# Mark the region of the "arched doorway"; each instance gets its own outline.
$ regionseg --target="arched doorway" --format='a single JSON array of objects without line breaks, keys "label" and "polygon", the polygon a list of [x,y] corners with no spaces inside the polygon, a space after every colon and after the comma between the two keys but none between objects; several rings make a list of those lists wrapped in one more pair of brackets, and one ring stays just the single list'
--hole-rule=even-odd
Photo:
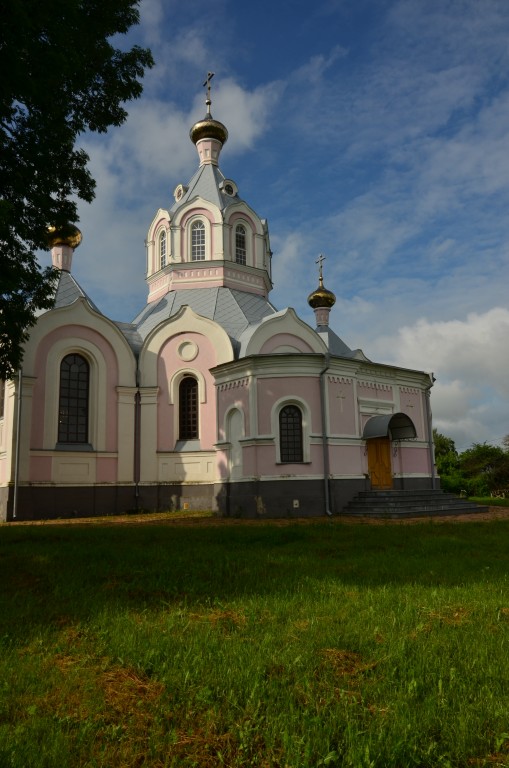
[{"label": "arched doorway", "polygon": [[380,416],[374,416],[367,421],[364,428],[363,435],[367,445],[368,467],[368,472],[373,490],[385,490],[393,487],[393,476],[391,456],[391,442],[395,440],[411,439],[416,437],[416,429],[410,417],[403,413],[397,413]]}]

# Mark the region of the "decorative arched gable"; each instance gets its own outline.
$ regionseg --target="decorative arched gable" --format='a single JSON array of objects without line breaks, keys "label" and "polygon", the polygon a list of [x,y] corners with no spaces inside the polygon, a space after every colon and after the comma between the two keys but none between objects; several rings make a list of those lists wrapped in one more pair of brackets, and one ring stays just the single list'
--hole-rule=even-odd
[{"label": "decorative arched gable", "polygon": [[255,354],[284,353],[291,352],[300,353],[304,352],[326,354],[327,350],[326,346],[314,331],[298,317],[292,308],[288,308],[283,311],[265,318],[252,332],[250,336],[241,340],[241,357]]},{"label": "decorative arched gable", "polygon": [[[230,339],[224,329],[215,322],[197,314],[187,305],[181,308],[178,313],[154,328],[145,340],[139,359],[141,386],[157,386],[157,362],[160,351],[170,338],[182,335],[182,345],[186,344],[186,335],[199,334],[206,337],[213,346],[216,354],[216,365],[234,360],[233,349]],[[187,352],[183,351],[183,368],[188,367],[185,360]]]}]

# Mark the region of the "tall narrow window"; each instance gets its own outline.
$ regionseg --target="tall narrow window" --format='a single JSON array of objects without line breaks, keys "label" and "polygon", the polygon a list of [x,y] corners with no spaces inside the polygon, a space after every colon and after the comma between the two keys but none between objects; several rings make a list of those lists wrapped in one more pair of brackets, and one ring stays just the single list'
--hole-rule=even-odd
[{"label": "tall narrow window", "polygon": [[5,412],[5,381],[1,379],[0,380],[0,419],[4,418]]},{"label": "tall narrow window", "polygon": [[199,427],[198,410],[199,406],[198,399],[198,382],[193,376],[185,376],[180,383],[179,390],[179,440],[187,440],[198,439],[199,435]]},{"label": "tall narrow window", "polygon": [[160,265],[161,270],[166,266],[167,260],[167,242],[166,231],[161,231],[159,238],[159,247]]},{"label": "tall narrow window", "polygon": [[69,354],[62,359],[60,369],[59,415],[58,432],[58,443],[88,443],[89,380],[89,364],[83,357],[77,354]]},{"label": "tall narrow window", "polygon": [[205,260],[205,224],[201,221],[197,221],[192,224],[191,231],[191,261]]},{"label": "tall narrow window", "polygon": [[287,405],[281,409],[279,416],[280,440],[280,456],[281,462],[286,463],[303,462],[303,443],[302,414],[300,409],[294,405]]},{"label": "tall narrow window", "polygon": [[237,225],[235,232],[235,259],[236,263],[246,265],[246,230],[244,226],[240,224],[241,225]]}]

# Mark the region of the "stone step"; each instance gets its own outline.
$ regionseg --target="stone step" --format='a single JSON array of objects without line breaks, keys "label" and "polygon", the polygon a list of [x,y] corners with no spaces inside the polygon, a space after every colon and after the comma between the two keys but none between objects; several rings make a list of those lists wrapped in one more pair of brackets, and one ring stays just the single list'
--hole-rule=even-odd
[{"label": "stone step", "polygon": [[472,514],[487,511],[489,507],[483,507],[449,493],[438,490],[406,490],[364,491],[359,493],[345,508],[341,514],[348,516],[363,516],[393,518],[416,517],[427,517],[435,515],[447,515]]}]

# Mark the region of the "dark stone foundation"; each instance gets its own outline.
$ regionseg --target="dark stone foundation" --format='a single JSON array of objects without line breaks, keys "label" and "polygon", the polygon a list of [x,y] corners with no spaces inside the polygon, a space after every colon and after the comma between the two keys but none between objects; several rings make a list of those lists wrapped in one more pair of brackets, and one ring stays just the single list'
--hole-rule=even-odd
[{"label": "dark stone foundation", "polygon": [[[136,485],[54,486],[19,486],[17,520],[36,520],[67,519],[157,511],[212,510],[220,517],[255,519],[317,517],[326,516],[324,480],[300,480],[293,478],[279,481],[255,481],[202,485],[166,484]],[[329,512],[337,516],[360,491],[370,490],[369,480],[364,478],[333,480],[329,481]],[[12,521],[14,487],[0,488],[0,521]],[[397,478],[393,489],[421,490],[431,488],[431,478]]]}]

